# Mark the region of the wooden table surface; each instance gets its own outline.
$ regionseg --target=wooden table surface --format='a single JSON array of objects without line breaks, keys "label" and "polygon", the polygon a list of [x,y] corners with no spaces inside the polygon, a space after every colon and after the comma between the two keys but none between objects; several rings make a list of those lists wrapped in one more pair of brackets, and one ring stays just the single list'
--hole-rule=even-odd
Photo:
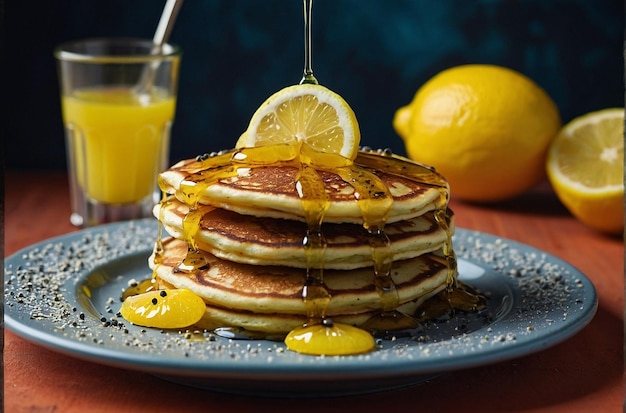
[{"label": "wooden table surface", "polygon": [[[286,399],[260,398],[223,394],[170,383],[145,373],[104,366],[59,354],[29,342],[6,330],[4,334],[4,400],[6,412],[188,412],[291,411],[306,412],[456,412],[621,412],[623,400],[623,257],[623,239],[603,236],[588,229],[571,217],[558,201],[546,183],[513,202],[487,206],[451,202],[459,227],[478,230],[518,241],[538,248],[569,262],[580,270],[595,284],[599,297],[599,309],[591,323],[575,336],[555,346],[525,357],[486,366],[453,372],[426,383],[403,389],[367,395],[294,401]],[[70,207],[65,173],[5,172],[5,256],[9,256],[22,248],[50,237],[76,231],[69,222]]]}]

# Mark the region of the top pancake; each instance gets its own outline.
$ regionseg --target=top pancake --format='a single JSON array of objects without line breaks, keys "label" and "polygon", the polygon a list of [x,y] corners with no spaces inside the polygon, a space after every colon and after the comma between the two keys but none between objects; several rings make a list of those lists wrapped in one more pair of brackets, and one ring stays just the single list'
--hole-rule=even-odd
[{"label": "top pancake", "polygon": [[[305,214],[296,183],[300,169],[296,166],[284,164],[272,164],[249,167],[227,167],[225,172],[215,173],[219,168],[209,169],[209,165],[225,161],[215,157],[207,161],[183,160],[160,174],[160,183],[161,189],[188,204],[195,202],[234,211],[240,214],[305,221]],[[389,191],[393,201],[386,217],[386,222],[390,223],[413,218],[435,209],[441,204],[442,188],[396,173],[385,172],[360,164],[361,155],[355,162],[356,167],[377,177]],[[324,215],[324,222],[333,223],[349,223],[364,224],[362,207],[357,200],[362,195],[348,182],[343,179],[338,172],[327,170],[315,171],[323,183],[324,190],[328,199],[328,208]],[[379,156],[388,162],[394,162],[395,158]],[[219,155],[227,160],[231,155]],[[181,189],[184,185],[188,194]]]}]

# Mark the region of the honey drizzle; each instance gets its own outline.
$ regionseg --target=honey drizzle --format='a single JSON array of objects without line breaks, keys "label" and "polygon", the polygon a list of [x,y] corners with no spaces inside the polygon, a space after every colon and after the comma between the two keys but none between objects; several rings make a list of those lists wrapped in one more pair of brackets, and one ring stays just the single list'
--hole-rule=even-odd
[{"label": "honey drizzle", "polygon": [[183,219],[182,226],[184,238],[188,246],[188,250],[185,257],[175,270],[187,273],[191,273],[198,269],[205,268],[208,266],[206,258],[198,248],[195,239],[200,227],[200,221],[205,212],[200,206],[200,199],[205,189],[209,186],[217,182],[221,179],[229,178],[237,174],[237,169],[230,161],[232,155],[225,155],[199,161],[202,166],[179,184],[180,185],[176,193],[176,198],[184,202],[189,208]]},{"label": "honey drizzle", "polygon": [[384,227],[387,220],[393,203],[393,199],[387,187],[381,179],[373,173],[365,169],[354,165],[350,167],[340,168],[336,171],[342,179],[353,187],[355,196],[363,218],[363,227],[367,230],[372,256],[374,275],[374,283],[381,300],[382,312],[390,311],[396,308],[400,302],[396,287],[390,275],[393,261],[393,253],[390,240],[384,231]]},{"label": "honey drizzle", "polygon": [[446,234],[446,239],[443,245],[442,251],[447,265],[447,289],[450,290],[456,287],[457,262],[452,243],[452,232],[448,224],[448,211],[447,209],[449,193],[449,185],[445,178],[436,172],[434,168],[414,162],[409,162],[401,158],[391,154],[387,155],[376,155],[364,152],[360,152],[357,160],[360,164],[388,173],[405,177],[426,186],[438,189],[439,196],[435,206],[434,215],[435,221],[438,225]]},{"label": "honey drizzle", "polygon": [[[157,236],[153,252],[153,269],[151,277],[131,285],[123,291],[120,297],[120,301],[124,302],[128,297],[145,293],[158,289],[159,287],[157,280],[157,268],[163,263],[164,257],[163,258],[164,250],[162,241],[163,237],[163,214],[164,208],[160,208],[158,221]],[[161,195],[160,204],[163,206],[169,202],[167,194],[165,191],[161,191]],[[159,176],[159,182],[161,182],[161,177]]]},{"label": "honey drizzle", "polygon": [[439,195],[433,215],[437,224],[446,233],[446,239],[442,247],[442,252],[446,262],[447,272],[446,288],[435,298],[427,301],[421,310],[422,316],[418,319],[423,320],[425,314],[434,318],[441,309],[431,311],[430,307],[442,307],[436,302],[443,303],[443,308],[447,308],[447,310],[476,311],[484,307],[486,303],[485,297],[479,294],[470,287],[457,280],[458,270],[456,255],[453,248],[452,233],[449,223],[448,207],[449,195],[449,185],[443,176],[437,173],[434,167],[429,166],[406,160],[391,154],[386,155],[394,161],[391,162],[386,161],[385,156],[360,151],[357,160],[359,164],[385,172],[406,177],[423,185],[439,189]]},{"label": "honey drizzle", "polygon": [[[154,267],[152,277],[154,279],[156,279],[156,270],[159,265],[162,264],[164,258],[163,257],[164,250],[162,241],[163,237],[163,226],[165,206],[170,202],[166,191],[161,190],[161,195],[158,222],[157,239],[155,244],[154,253],[154,257],[153,261]],[[160,175],[158,178],[159,186],[163,187],[162,177]]]},{"label": "honey drizzle", "polygon": [[453,248],[452,241],[452,233],[448,223],[448,213],[447,209],[448,199],[448,191],[440,187],[440,196],[434,212],[435,221],[446,234],[446,239],[443,245],[442,250],[447,266],[447,290],[450,291],[456,287],[457,263],[456,255]]},{"label": "honey drizzle", "polygon": [[306,279],[302,292],[302,296],[307,312],[307,325],[320,324],[325,317],[325,312],[331,297],[324,284],[323,273],[327,243],[321,228],[322,220],[330,204],[323,181],[315,169],[305,164],[301,164],[296,180],[296,189],[302,205],[307,226],[306,236],[302,239],[307,262]]},{"label": "honey drizzle", "polygon": [[[244,169],[257,166],[266,166],[276,164],[289,164],[295,157],[296,153],[293,147],[286,145],[274,145],[270,147],[246,148],[227,152],[213,156],[205,156],[199,157],[193,162],[180,168],[181,172],[188,175],[174,192],[174,196],[190,208],[183,218],[182,227],[183,237],[189,247],[186,255],[176,269],[176,271],[191,273],[198,269],[206,268],[208,264],[205,257],[196,245],[196,237],[200,227],[200,222],[205,212],[200,203],[205,189],[221,180],[237,176]],[[167,184],[160,177],[159,185],[164,194],[169,189]],[[161,201],[161,212],[165,209],[167,199],[165,194]],[[162,217],[160,217],[159,238],[156,245],[161,245],[161,225]]]}]

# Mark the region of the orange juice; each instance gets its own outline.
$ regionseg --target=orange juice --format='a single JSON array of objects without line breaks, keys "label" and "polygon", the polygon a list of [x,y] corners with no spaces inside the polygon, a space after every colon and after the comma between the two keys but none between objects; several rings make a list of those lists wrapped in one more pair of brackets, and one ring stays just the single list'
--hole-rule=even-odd
[{"label": "orange juice", "polygon": [[175,97],[165,95],[155,88],[147,103],[142,103],[131,88],[89,88],[75,91],[72,96],[62,96],[63,118],[68,135],[68,151],[80,186],[88,198],[107,204],[126,204],[140,201],[155,192],[157,174],[165,167],[169,144],[169,133],[175,113]]}]

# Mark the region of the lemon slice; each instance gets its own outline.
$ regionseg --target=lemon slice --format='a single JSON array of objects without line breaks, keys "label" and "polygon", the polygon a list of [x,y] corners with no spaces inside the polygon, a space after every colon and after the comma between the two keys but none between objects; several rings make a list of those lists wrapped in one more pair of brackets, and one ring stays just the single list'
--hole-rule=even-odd
[{"label": "lemon slice", "polygon": [[354,160],[357,154],[360,138],[359,126],[354,112],[342,97],[324,86],[312,84],[301,84],[287,87],[270,96],[257,110],[252,117],[247,129],[238,140],[236,148],[257,147],[280,144],[296,145],[300,143],[313,148],[316,152],[339,155],[350,160]]},{"label": "lemon slice", "polygon": [[611,108],[586,114],[571,121],[559,132],[550,145],[547,160],[547,170],[548,176],[557,195],[562,202],[574,216],[587,225],[602,232],[615,234],[623,232],[624,212],[624,157],[624,108]]}]

